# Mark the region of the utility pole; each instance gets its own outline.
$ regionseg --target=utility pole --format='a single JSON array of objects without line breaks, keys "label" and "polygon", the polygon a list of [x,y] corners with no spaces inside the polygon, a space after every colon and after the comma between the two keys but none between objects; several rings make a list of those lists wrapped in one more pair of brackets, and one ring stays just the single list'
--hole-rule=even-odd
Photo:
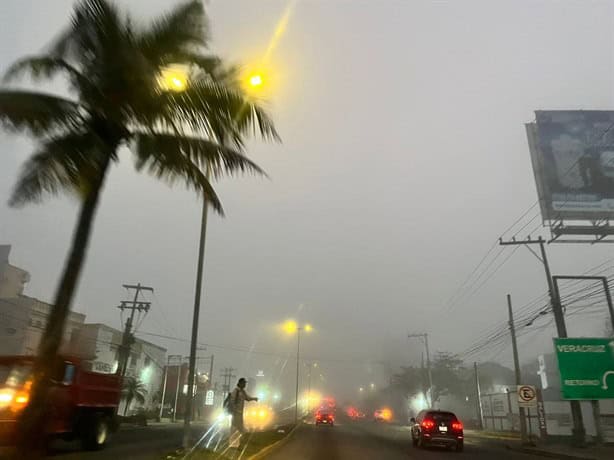
[{"label": "utility pole", "polygon": [[422,340],[424,344],[425,348],[427,363],[427,370],[429,386],[429,407],[433,409],[433,386],[430,355],[428,340],[428,333],[421,333],[419,334],[408,334],[408,338],[418,338]]},{"label": "utility pole", "polygon": [[153,293],[154,291],[152,287],[143,286],[139,283],[136,285],[130,285],[124,284],[123,287],[129,290],[134,290],[135,292],[134,299],[131,301],[127,300],[121,301],[118,307],[122,312],[125,310],[131,310],[130,316],[127,319],[122,339],[122,343],[120,347],[120,362],[118,366],[118,374],[124,377],[127,369],[131,345],[134,341],[134,335],[132,331],[134,320],[135,311],[144,312],[148,312],[151,306],[151,302],[139,301],[138,298],[141,291],[148,291]]},{"label": "utility pole", "polygon": [[177,376],[175,396],[173,415],[172,419],[174,423],[176,420],[176,416],[178,404],[179,391],[180,383],[180,379],[182,368],[183,361],[183,357],[180,355],[171,355],[175,358],[179,359],[177,366]]},{"label": "utility pole", "polygon": [[478,428],[482,430],[484,429],[483,416],[483,412],[481,398],[481,392],[479,378],[478,367],[477,362],[474,362],[474,371],[476,394],[476,408],[478,424]]},{"label": "utility pole", "polygon": [[[567,338],[567,333],[563,310],[558,293],[558,289],[556,289],[550,269],[545,248],[545,240],[540,236],[538,239],[534,240],[529,237],[525,240],[520,241],[513,238],[509,241],[500,240],[499,244],[503,246],[510,245],[523,245],[543,264],[547,280],[548,288],[558,336],[560,338]],[[586,433],[584,427],[581,409],[580,402],[576,400],[570,400],[570,405],[573,423],[572,434],[572,443],[576,446],[584,446]],[[539,243],[541,257],[535,253],[530,245]]]},{"label": "utility pole", "polygon": [[[515,379],[516,387],[522,385],[522,381],[519,360],[514,320],[513,315],[511,296],[509,293],[507,296],[507,301],[509,320],[509,327],[512,340],[513,355],[515,374]],[[528,444],[527,432],[527,428],[525,416],[525,411],[523,407],[519,407],[520,428],[521,434],[521,440],[522,444]],[[511,412],[511,403],[510,405],[510,414]]]},{"label": "utility pole", "polygon": [[213,382],[213,378],[214,360],[214,356],[212,353],[210,362],[209,379],[209,383],[212,388]]}]

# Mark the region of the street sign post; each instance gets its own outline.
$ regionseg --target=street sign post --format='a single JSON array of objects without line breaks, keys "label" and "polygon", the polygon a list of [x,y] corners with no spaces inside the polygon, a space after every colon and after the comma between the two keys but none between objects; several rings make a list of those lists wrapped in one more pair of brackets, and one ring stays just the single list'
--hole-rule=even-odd
[{"label": "street sign post", "polygon": [[562,397],[569,400],[585,400],[614,399],[614,339],[610,338],[555,338],[554,342],[560,374],[561,381]]},{"label": "street sign post", "polygon": [[536,388],[531,385],[520,385],[517,387],[518,405],[519,407],[528,408],[533,408],[537,407],[537,395]]}]

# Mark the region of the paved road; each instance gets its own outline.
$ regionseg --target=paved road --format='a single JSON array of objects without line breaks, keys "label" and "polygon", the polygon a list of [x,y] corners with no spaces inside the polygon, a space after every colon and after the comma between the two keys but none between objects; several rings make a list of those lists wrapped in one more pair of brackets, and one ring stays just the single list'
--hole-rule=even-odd
[{"label": "paved road", "polygon": [[[55,441],[48,460],[75,460],[79,459],[106,460],[160,460],[164,454],[171,452],[181,445],[183,424],[177,423],[166,425],[155,425],[144,427],[134,427],[128,426],[121,429],[112,437],[106,448],[100,451],[90,452],[82,451],[78,442]],[[201,427],[194,427],[195,435],[204,429]]]},{"label": "paved road", "polygon": [[489,459],[506,460],[539,458],[534,456],[510,452],[499,446],[483,443],[481,440],[466,438],[465,451],[460,454],[435,448],[424,450],[411,447],[406,428],[367,423],[355,424],[350,422],[330,427],[316,427],[312,425],[302,425],[287,444],[266,459],[269,460],[308,460],[313,459],[340,460],[344,459],[353,460],[364,460],[381,459],[385,460],[430,459],[446,459],[455,458],[459,454],[461,458],[476,459]]}]

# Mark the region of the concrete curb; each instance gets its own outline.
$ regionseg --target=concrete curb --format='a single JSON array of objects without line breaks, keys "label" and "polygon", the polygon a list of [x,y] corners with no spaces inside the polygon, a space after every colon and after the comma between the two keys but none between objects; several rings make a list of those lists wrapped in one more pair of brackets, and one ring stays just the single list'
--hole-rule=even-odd
[{"label": "concrete curb", "polygon": [[289,441],[298,427],[296,424],[295,426],[285,437],[278,441],[274,443],[267,446],[257,453],[247,458],[247,460],[262,460],[266,458],[270,454],[282,447]]},{"label": "concrete curb", "polygon": [[541,449],[536,448],[526,447],[512,446],[506,443],[505,448],[511,451],[535,455],[550,458],[554,458],[564,460],[598,460],[594,457],[589,457],[577,455],[568,454],[564,454],[557,452],[553,452]]}]

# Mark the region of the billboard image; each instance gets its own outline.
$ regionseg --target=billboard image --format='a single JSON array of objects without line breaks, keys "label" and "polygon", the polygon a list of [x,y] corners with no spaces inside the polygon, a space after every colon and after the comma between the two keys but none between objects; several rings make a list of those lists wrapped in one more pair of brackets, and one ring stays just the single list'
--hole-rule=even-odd
[{"label": "billboard image", "polygon": [[536,122],[526,125],[531,155],[543,220],[597,220],[614,218],[614,111],[591,111],[564,110],[560,111],[536,111]]}]

